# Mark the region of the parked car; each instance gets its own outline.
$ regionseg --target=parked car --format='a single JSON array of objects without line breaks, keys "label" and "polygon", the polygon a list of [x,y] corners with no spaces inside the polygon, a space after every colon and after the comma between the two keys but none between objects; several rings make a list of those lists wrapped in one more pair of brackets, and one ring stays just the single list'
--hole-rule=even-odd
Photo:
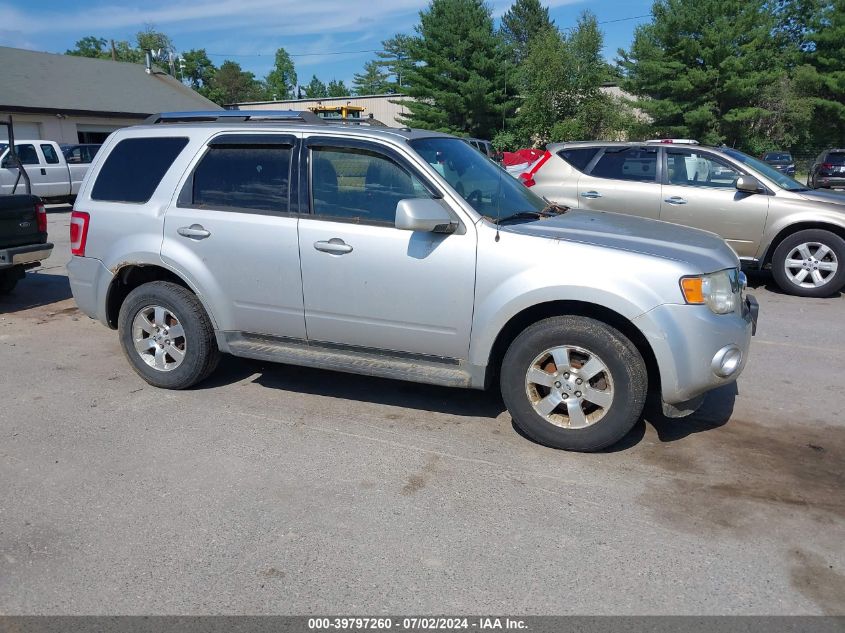
[{"label": "parked car", "polygon": [[845,281],[845,196],[813,191],[765,163],[736,150],[678,143],[636,143],[583,142],[550,144],[546,154],[520,179],[536,193],[558,204],[595,210],[626,213],[712,231],[726,240],[746,266],[753,269],[771,267],[774,279],[785,292],[806,297],[828,296],[842,289]]},{"label": "parked car", "polygon": [[146,125],[118,130],[106,142],[82,186],[71,219],[70,285],[80,310],[115,330],[131,367],[149,384],[170,389],[189,388],[212,373],[222,352],[250,358],[441,385],[482,389],[497,380],[515,423],[530,437],[547,445],[574,450],[597,450],[622,438],[639,418],[649,387],[662,399],[666,415],[681,416],[696,410],[705,392],[736,380],[746,363],[756,312],[733,251],[715,234],[624,215],[555,209],[457,137],[422,130],[349,127],[326,121],[311,123],[299,113],[262,112],[246,119],[243,111],[158,115]]},{"label": "parked car", "polygon": [[792,156],[789,152],[777,151],[769,152],[762,155],[761,160],[775,168],[780,172],[790,176],[794,176],[796,172],[795,162]]},{"label": "parked car", "polygon": [[473,138],[465,138],[464,140],[473,147],[482,153],[492,159],[495,155],[495,152],[490,141],[481,139]]},{"label": "parked car", "polygon": [[[69,164],[58,144],[52,141],[40,140],[21,140],[15,139],[15,149],[31,181],[31,193],[45,199],[58,200],[72,199],[77,193],[89,165],[85,163],[77,164]],[[9,149],[7,144],[0,152],[0,195],[8,195],[22,192],[19,170],[9,161]]]},{"label": "parked car", "polygon": [[101,146],[100,144],[61,144],[60,147],[65,158],[68,164],[90,164],[99,150]]},{"label": "parked car", "polygon": [[52,253],[53,245],[47,241],[47,218],[45,208],[41,200],[36,196],[23,194],[0,197],[0,295],[9,293],[13,290],[20,279],[24,278],[26,269],[36,267]]},{"label": "parked car", "polygon": [[845,188],[845,149],[828,149],[821,153],[816,159],[808,175],[808,180],[807,185],[815,189],[820,188]]}]

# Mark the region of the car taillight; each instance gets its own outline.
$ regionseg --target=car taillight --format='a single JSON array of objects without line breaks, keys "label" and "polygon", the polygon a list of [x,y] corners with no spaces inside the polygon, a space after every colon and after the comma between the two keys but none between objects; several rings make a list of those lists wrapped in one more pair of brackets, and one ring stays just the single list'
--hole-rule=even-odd
[{"label": "car taillight", "polygon": [[537,172],[551,157],[551,153],[547,150],[541,158],[537,160],[527,173],[525,172],[519,175],[519,178],[526,187],[531,187],[536,184],[533,177]]},{"label": "car taillight", "polygon": [[75,256],[85,256],[86,241],[90,217],[87,212],[73,211],[71,216],[70,225],[70,238],[71,254]]},{"label": "car taillight", "polygon": [[834,166],[832,163],[823,163],[821,166],[822,169],[827,170],[832,170]]},{"label": "car taillight", "polygon": [[36,215],[38,231],[42,233],[47,233],[47,220],[46,209],[43,203],[36,203]]}]

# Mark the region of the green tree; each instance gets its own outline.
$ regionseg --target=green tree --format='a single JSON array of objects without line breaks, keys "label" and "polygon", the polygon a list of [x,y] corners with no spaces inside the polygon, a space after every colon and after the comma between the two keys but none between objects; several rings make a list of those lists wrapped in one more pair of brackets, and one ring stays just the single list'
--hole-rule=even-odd
[{"label": "green tree", "polygon": [[416,27],[419,37],[411,43],[411,57],[419,63],[408,71],[408,86],[402,86],[402,91],[415,99],[405,102],[410,113],[406,118],[409,124],[426,129],[454,132],[488,139],[503,125],[503,120],[514,108],[514,103],[506,92],[505,75],[507,63],[505,46],[494,30],[490,9],[480,0],[432,0],[428,8],[420,13],[420,24]]},{"label": "green tree", "polygon": [[376,53],[378,66],[384,69],[390,78],[388,82],[388,92],[399,92],[400,87],[408,85],[408,77],[415,64],[411,54],[411,48],[416,38],[406,34],[398,34],[382,42],[382,50]]},{"label": "green tree", "polygon": [[103,38],[99,38],[95,36],[86,36],[77,41],[74,48],[66,51],[66,55],[94,58],[107,58],[110,54],[106,48],[108,44],[107,40]]},{"label": "green tree", "polygon": [[348,96],[352,93],[342,80],[338,80],[332,79],[327,86],[327,97],[341,97]]},{"label": "green tree", "polygon": [[188,81],[190,86],[205,96],[210,89],[211,82],[217,69],[213,63],[208,57],[205,49],[192,49],[181,54],[181,78]]},{"label": "green tree", "polygon": [[281,100],[296,98],[295,90],[297,83],[297,76],[293,62],[291,58],[284,48],[280,48],[276,51],[275,58],[275,64],[273,69],[267,76],[265,80],[269,97],[274,100]]},{"label": "green tree", "polygon": [[620,51],[620,63],[626,75],[623,87],[641,98],[637,105],[652,117],[657,134],[670,136],[691,137],[710,144],[726,143],[748,149],[759,143],[760,121],[771,113],[760,103],[760,98],[784,73],[786,60],[775,35],[777,22],[773,8],[762,0],[656,0],[652,7],[653,23],[637,27],[630,51]]},{"label": "green tree", "polygon": [[305,96],[310,99],[316,99],[328,97],[328,91],[325,83],[318,79],[316,75],[312,75],[310,82],[304,88]]},{"label": "green tree", "polygon": [[239,102],[261,100],[267,95],[261,82],[257,80],[252,72],[244,71],[238,63],[227,59],[219,68],[210,81],[210,87],[207,97],[221,105],[231,104]]},{"label": "green tree", "polygon": [[511,48],[513,61],[517,64],[522,63],[528,55],[530,43],[534,36],[554,27],[554,23],[549,16],[549,9],[541,5],[540,0],[516,0],[514,3],[502,17],[500,31],[507,45]]},{"label": "green tree", "polygon": [[372,60],[366,63],[364,69],[364,73],[356,73],[353,78],[353,83],[354,93],[358,95],[383,94],[390,91],[389,75],[383,69],[379,62]]}]

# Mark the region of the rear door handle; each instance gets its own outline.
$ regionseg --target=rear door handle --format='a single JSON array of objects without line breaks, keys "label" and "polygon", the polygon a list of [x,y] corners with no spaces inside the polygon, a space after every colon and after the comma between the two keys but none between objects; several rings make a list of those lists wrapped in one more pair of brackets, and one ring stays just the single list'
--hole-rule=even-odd
[{"label": "rear door handle", "polygon": [[314,248],[317,250],[333,254],[345,254],[352,251],[353,247],[347,244],[341,238],[332,238],[327,241],[318,241],[314,243]]},{"label": "rear door handle", "polygon": [[41,175],[47,175],[46,168],[41,168],[40,171]]},{"label": "rear door handle", "polygon": [[665,199],[666,203],[674,205],[680,205],[687,204],[686,199],[678,196],[673,196]]},{"label": "rear door handle", "polygon": [[588,191],[586,192],[580,193],[581,197],[592,199],[601,198],[602,196],[601,194],[595,191]]},{"label": "rear door handle", "polygon": [[181,227],[177,229],[177,233],[182,236],[197,240],[209,237],[212,234],[200,224],[193,224],[189,227]]}]

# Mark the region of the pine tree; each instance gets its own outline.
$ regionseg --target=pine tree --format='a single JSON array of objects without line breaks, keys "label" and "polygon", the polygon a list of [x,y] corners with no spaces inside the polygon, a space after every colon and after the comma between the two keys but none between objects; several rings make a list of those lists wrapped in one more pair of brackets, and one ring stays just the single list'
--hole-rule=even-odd
[{"label": "pine tree", "polygon": [[269,97],[274,100],[282,100],[295,98],[295,88],[297,84],[297,77],[293,62],[289,55],[284,48],[280,48],[276,51],[275,58],[275,64],[273,69],[267,76],[265,80]]},{"label": "pine tree", "polygon": [[352,93],[342,80],[338,80],[332,79],[327,86],[327,97],[343,97],[348,96]]},{"label": "pine tree", "polygon": [[411,56],[411,46],[415,39],[412,35],[399,34],[382,42],[382,50],[376,53],[377,58],[376,65],[385,70],[389,77],[387,92],[399,92],[400,87],[409,85],[408,80],[409,72],[414,68],[414,62]]},{"label": "pine tree", "polygon": [[520,65],[528,55],[531,39],[549,29],[554,28],[554,22],[550,19],[548,8],[541,5],[540,0],[516,0],[507,12],[502,16],[500,31],[506,43],[511,48],[513,62]]},{"label": "pine tree", "polygon": [[313,74],[309,84],[304,87],[305,96],[310,99],[324,98],[329,96],[326,85],[315,76]]},{"label": "pine tree", "polygon": [[390,88],[388,77],[388,73],[384,72],[376,60],[366,62],[363,73],[356,73],[353,78],[354,91],[356,95],[364,95],[383,94],[389,92]]},{"label": "pine tree", "polygon": [[657,134],[693,138],[711,144],[725,143],[748,148],[760,141],[754,139],[756,122],[770,113],[759,104],[759,97],[784,74],[784,55],[775,37],[776,20],[771,5],[763,0],[656,0],[652,9],[653,23],[637,27],[630,51],[620,51],[620,63],[626,74],[624,89],[644,98],[636,105],[652,117]]},{"label": "pine tree", "polygon": [[503,71],[507,63],[504,45],[494,30],[490,9],[480,0],[432,0],[428,8],[420,13],[420,23],[417,27],[418,37],[410,47],[411,57],[419,63],[408,71],[408,85],[401,90],[415,99],[405,102],[410,113],[406,118],[410,125],[426,129],[454,132],[489,139],[502,125],[503,119],[513,108],[513,101],[507,95]]}]

